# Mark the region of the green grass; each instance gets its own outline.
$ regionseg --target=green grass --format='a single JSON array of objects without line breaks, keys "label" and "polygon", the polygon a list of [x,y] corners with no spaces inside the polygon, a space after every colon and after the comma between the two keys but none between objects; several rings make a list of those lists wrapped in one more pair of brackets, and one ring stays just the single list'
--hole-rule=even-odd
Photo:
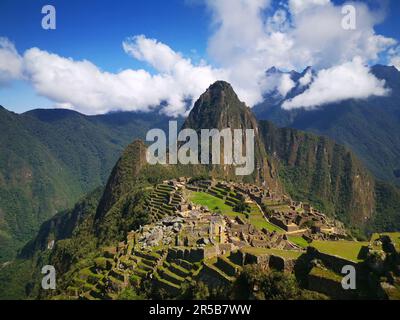
[{"label": "green grass", "polygon": [[243,250],[243,252],[257,255],[264,254],[269,254],[282,257],[283,258],[292,259],[296,259],[303,254],[303,252],[292,250],[271,249],[258,247],[244,247],[240,250]]},{"label": "green grass", "polygon": [[[226,204],[225,204],[223,200],[205,192],[191,192],[189,198],[192,202],[196,204],[201,205],[208,207],[211,211],[216,211],[215,208],[218,207],[222,214],[230,217],[234,217],[239,216],[244,218],[243,214],[236,212],[234,212],[232,207]],[[249,204],[250,208],[249,218],[249,222],[257,228],[260,229],[264,228],[271,232],[276,231],[280,233],[284,233],[284,230],[267,221],[260,210],[255,203]]]},{"label": "green grass", "polygon": [[293,243],[303,248],[305,248],[309,246],[309,244],[303,237],[299,236],[288,236],[288,240]]},{"label": "green grass", "polygon": [[315,267],[311,270],[310,274],[318,277],[329,279],[334,281],[341,282],[342,278],[343,277],[330,270],[323,269],[321,268]]},{"label": "green grass", "polygon": [[249,217],[250,223],[254,225],[257,228],[261,230],[263,228],[267,229],[270,232],[276,231],[279,233],[284,233],[284,230],[267,221],[264,217],[262,213],[255,203],[249,204],[250,208],[250,212]]},{"label": "green grass", "polygon": [[339,240],[341,241],[313,241],[310,246],[314,247],[321,252],[324,253],[341,257],[355,262],[362,261],[362,259],[359,259],[358,256],[362,246],[366,246],[370,243],[366,242],[348,241]]},{"label": "green grass", "polygon": [[209,210],[216,211],[216,207],[218,207],[218,211],[219,209],[223,215],[234,217],[240,214],[236,212],[234,212],[232,207],[226,204],[225,204],[223,200],[212,195],[204,192],[191,192],[189,198],[192,202],[199,205],[206,206]]}]

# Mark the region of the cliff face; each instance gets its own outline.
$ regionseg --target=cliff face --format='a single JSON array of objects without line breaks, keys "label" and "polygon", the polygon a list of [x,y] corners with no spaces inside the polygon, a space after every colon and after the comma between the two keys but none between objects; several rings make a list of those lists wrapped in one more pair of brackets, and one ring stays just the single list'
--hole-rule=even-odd
[{"label": "cliff face", "polygon": [[286,189],[294,198],[306,200],[307,199],[318,205],[331,214],[335,214],[343,221],[359,226],[365,225],[371,219],[375,209],[375,182],[372,176],[352,153],[344,147],[325,137],[287,128],[278,128],[268,121],[260,121],[260,128],[267,152],[277,158],[280,164],[279,171]]}]

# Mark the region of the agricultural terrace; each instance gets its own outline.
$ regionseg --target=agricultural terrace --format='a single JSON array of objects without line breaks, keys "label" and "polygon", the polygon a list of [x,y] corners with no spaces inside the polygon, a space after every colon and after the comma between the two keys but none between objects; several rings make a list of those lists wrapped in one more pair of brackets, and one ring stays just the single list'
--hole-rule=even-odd
[{"label": "agricultural terrace", "polygon": [[342,240],[337,241],[314,241],[309,245],[320,251],[320,252],[340,257],[356,262],[363,261],[359,257],[360,250],[364,246],[368,246],[369,242],[348,241]]},{"label": "agricultural terrace", "polygon": [[[244,219],[245,217],[244,213],[235,212],[232,206],[226,203],[234,203],[234,201],[238,201],[234,198],[228,197],[226,202],[222,199],[205,192],[190,192],[189,200],[196,204],[206,206],[209,210],[219,212],[222,214],[232,218],[239,216]],[[254,203],[249,203],[250,212],[249,212],[247,220],[258,229],[264,228],[271,232],[276,231],[280,233],[284,232],[282,229],[267,221],[264,217],[258,206]]]},{"label": "agricultural terrace", "polygon": [[288,259],[296,259],[304,253],[300,251],[290,250],[285,250],[269,248],[256,247],[252,247],[248,246],[250,247],[244,247],[241,249],[243,252],[256,255],[265,254],[273,255]]}]

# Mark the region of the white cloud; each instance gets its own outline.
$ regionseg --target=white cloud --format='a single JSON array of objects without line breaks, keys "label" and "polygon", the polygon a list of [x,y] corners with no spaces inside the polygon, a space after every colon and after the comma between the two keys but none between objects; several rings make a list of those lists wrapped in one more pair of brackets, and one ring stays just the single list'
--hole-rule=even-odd
[{"label": "white cloud", "polygon": [[390,64],[394,66],[400,71],[400,56],[393,56],[390,60]]},{"label": "white cloud", "polygon": [[283,74],[281,77],[280,82],[277,88],[281,96],[285,97],[290,90],[296,85],[294,81],[291,78],[289,74]]},{"label": "white cloud", "polygon": [[313,75],[312,76],[312,72],[311,69],[308,69],[306,73],[305,72],[304,76],[299,79],[299,83],[302,87],[306,86],[311,83]]},{"label": "white cloud", "polygon": [[165,102],[164,112],[174,116],[185,113],[187,109],[187,99],[195,99],[213,82],[223,73],[206,66],[195,66],[165,45],[154,40],[139,36],[123,43],[126,51],[153,65],[161,73],[153,75],[144,70],[133,70],[129,69],[116,73],[104,72],[89,61],[76,61],[43,51],[37,48],[28,49],[23,56],[25,74],[38,93],[54,101],[62,106],[79,110],[87,114],[102,113],[112,110],[141,110],[146,111]]},{"label": "white cloud", "polygon": [[[240,95],[251,106],[261,101],[264,93],[276,89],[283,94],[292,88],[287,78],[283,78],[279,81],[273,77],[265,77],[265,71],[273,66],[285,70],[294,69],[298,70],[310,65],[317,69],[327,69],[342,65],[358,56],[370,63],[377,61],[379,54],[396,44],[396,40],[376,34],[374,28],[381,20],[381,15],[370,10],[367,5],[359,2],[351,3],[355,8],[357,15],[356,30],[345,30],[342,26],[342,6],[336,5],[329,0],[288,0],[287,5],[283,5],[268,17],[264,16],[270,1],[239,1],[223,0],[217,1],[210,0],[206,2],[212,11],[215,30],[209,41],[208,51],[210,56],[222,67],[230,71],[230,79],[236,83],[238,88],[245,90],[247,94]],[[368,73],[364,72],[359,75],[361,83],[368,83],[374,77]],[[311,74],[307,74],[301,81],[302,86],[308,84],[311,80]],[[367,78],[361,80],[362,75]],[[358,97],[355,91],[354,98]],[[374,89],[368,86],[364,88]]]},{"label": "white cloud", "polygon": [[22,78],[22,60],[15,48],[14,44],[7,39],[0,36],[0,84],[4,84],[16,79]]},{"label": "white cloud", "polygon": [[[188,98],[196,100],[205,90],[208,86],[217,80],[227,80],[229,73],[225,70],[213,68],[203,61],[198,65],[194,65],[190,59],[186,59],[180,54],[174,51],[166,45],[154,39],[149,39],[142,35],[130,38],[123,42],[123,47],[126,52],[139,60],[148,63],[164,77],[170,78],[173,83],[170,84],[175,88],[170,88],[171,92],[175,91],[182,101]],[[170,114],[183,114],[186,110],[185,106],[181,103],[179,107],[169,102],[169,106],[164,110]]]},{"label": "white cloud", "polygon": [[383,96],[389,93],[385,86],[384,80],[378,80],[369,72],[369,68],[364,65],[361,58],[357,57],[350,62],[319,71],[315,79],[310,86],[308,90],[290,100],[285,101],[282,106],[285,110],[300,108],[311,109],[325,104],[342,101],[348,99],[364,99],[373,96]]},{"label": "white cloud", "polygon": [[322,1],[319,5],[313,6],[309,4],[316,1],[306,1],[302,0],[301,3],[307,3],[300,9],[292,13],[293,27],[291,35],[295,40],[295,52],[301,52],[307,65],[311,65],[315,68],[326,68],[352,60],[355,56],[359,56],[368,61],[375,62],[378,58],[378,54],[384,51],[395,44],[395,40],[375,33],[374,26],[379,23],[381,16],[368,9],[368,5],[358,2],[352,4],[356,11],[356,30],[346,30],[342,28],[342,20],[344,16],[341,11],[342,6],[336,6],[329,1]]},{"label": "white cloud", "polygon": [[205,0],[213,14],[214,32],[209,41],[208,51],[211,57],[221,66],[231,69],[235,66],[239,65],[233,73],[240,75],[256,84],[260,82],[259,78],[262,72],[273,66],[284,69],[301,69],[310,64],[316,68],[333,66],[351,60],[356,56],[360,56],[369,61],[376,61],[379,54],[395,44],[395,40],[375,33],[374,28],[381,20],[381,15],[370,10],[367,5],[359,2],[352,3],[356,10],[357,16],[356,30],[346,30],[342,28],[342,6],[333,4],[330,0],[289,0],[288,5],[280,7],[271,15],[266,16],[265,11],[268,7],[270,1],[218,0]]},{"label": "white cloud", "polygon": [[307,9],[314,8],[317,6],[323,6],[328,5],[330,4],[330,0],[289,0],[289,8],[291,13],[295,15],[300,13]]},{"label": "white cloud", "polygon": [[139,60],[147,62],[157,70],[161,72],[170,73],[175,69],[178,64],[190,65],[190,61],[182,58],[182,56],[174,51],[168,46],[154,39],[147,39],[144,35],[140,35],[129,38],[123,42],[123,47],[126,53],[130,54],[135,58]]},{"label": "white cloud", "polygon": [[[212,13],[213,21],[213,35],[209,38],[208,47],[209,54],[213,61],[229,72],[229,78],[241,99],[251,106],[262,100],[262,95],[265,85],[265,72],[268,66],[272,66],[276,60],[274,57],[284,51],[290,49],[290,44],[286,43],[284,34],[276,33],[268,39],[264,38],[265,32],[265,26],[262,15],[262,11],[268,7],[270,1],[262,0],[251,1],[241,0],[234,1],[228,0],[222,0],[218,1],[210,0],[205,1]],[[271,62],[265,62],[266,58]]]}]

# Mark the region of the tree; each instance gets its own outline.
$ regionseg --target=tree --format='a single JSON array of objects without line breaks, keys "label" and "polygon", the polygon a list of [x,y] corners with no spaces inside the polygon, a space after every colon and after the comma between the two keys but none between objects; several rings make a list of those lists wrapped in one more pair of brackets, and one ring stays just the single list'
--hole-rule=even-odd
[{"label": "tree", "polygon": [[237,203],[234,208],[234,211],[242,213],[244,213],[249,210],[248,206],[245,201],[245,199],[241,194],[240,196]]},{"label": "tree", "polygon": [[188,300],[205,300],[210,298],[210,293],[208,287],[204,282],[200,281],[191,281],[190,283],[186,282],[187,283],[182,284],[182,294],[180,298]]},{"label": "tree", "polygon": [[322,299],[325,297],[313,292],[303,290],[300,288],[296,279],[292,274],[269,270],[267,271],[262,268],[258,265],[246,265],[234,284],[233,292],[231,297],[234,299],[247,299],[270,300],[283,300],[306,299]]},{"label": "tree", "polygon": [[139,294],[131,287],[127,287],[119,294],[117,299],[120,300],[144,300],[145,298],[145,297]]}]

